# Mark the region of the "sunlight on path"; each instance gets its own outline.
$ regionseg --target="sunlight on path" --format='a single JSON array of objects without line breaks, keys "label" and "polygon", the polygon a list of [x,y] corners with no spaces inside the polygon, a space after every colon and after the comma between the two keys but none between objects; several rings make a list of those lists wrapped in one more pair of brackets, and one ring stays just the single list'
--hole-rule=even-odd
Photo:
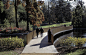
[{"label": "sunlight on path", "polygon": [[50,43],[48,43],[48,39],[47,32],[45,32],[44,34],[43,32],[43,36],[42,38],[39,34],[38,39],[37,36],[28,43],[28,45],[26,45],[22,53],[58,53],[55,47],[53,47],[55,46]]}]

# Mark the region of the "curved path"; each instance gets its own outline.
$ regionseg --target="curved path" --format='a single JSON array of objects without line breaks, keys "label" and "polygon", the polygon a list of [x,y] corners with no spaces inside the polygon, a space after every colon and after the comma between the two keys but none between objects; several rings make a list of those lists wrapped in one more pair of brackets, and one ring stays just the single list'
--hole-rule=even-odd
[{"label": "curved path", "polygon": [[44,34],[43,32],[43,36],[42,38],[39,34],[37,39],[37,36],[33,37],[35,38],[31,40],[25,47],[22,53],[58,53],[55,47],[53,47],[55,46],[50,43],[48,43],[48,39],[47,32],[45,32]]}]

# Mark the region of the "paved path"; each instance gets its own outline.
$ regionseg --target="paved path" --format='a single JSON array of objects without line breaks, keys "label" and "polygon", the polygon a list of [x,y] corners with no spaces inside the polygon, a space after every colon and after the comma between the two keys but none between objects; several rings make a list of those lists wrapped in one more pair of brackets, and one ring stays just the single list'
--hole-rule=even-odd
[{"label": "paved path", "polygon": [[43,36],[42,38],[39,34],[38,39],[36,35],[36,37],[33,37],[35,38],[31,40],[25,47],[22,53],[58,53],[55,47],[53,47],[55,46],[50,43],[48,43],[48,39],[47,32],[45,32],[44,34],[43,32]]}]

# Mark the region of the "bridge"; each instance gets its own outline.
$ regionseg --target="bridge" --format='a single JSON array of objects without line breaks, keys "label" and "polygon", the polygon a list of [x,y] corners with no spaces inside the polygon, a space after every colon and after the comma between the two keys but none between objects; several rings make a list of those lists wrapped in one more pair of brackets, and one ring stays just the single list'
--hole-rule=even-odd
[{"label": "bridge", "polygon": [[[73,26],[68,26],[69,27],[59,26],[59,27],[51,27],[51,43],[48,42],[48,33],[47,32],[49,30],[49,28],[44,28],[43,30],[44,30],[43,37],[40,36],[40,34],[38,35],[38,39],[36,35],[36,30],[33,31],[33,32],[30,33],[27,35],[27,38],[26,38],[27,39],[27,45],[25,46],[24,50],[23,50],[21,55],[27,55],[28,54],[28,55],[35,55],[35,54],[40,55],[40,53],[48,53],[49,54],[50,55],[50,54],[56,54],[56,53],[60,53],[56,50],[55,46],[54,46],[55,42],[54,42],[58,38],[63,35],[62,35],[70,33],[72,30],[73,29]],[[49,53],[51,53],[49,54]],[[39,54],[38,54],[39,53]]]}]

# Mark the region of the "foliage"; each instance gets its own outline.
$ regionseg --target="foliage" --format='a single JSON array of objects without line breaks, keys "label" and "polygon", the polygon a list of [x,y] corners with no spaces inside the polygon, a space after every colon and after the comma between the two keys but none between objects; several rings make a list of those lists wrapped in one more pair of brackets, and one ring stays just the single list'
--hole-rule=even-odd
[{"label": "foliage", "polygon": [[10,27],[10,25],[9,20],[5,18],[4,23],[5,26],[6,24],[6,27]]},{"label": "foliage", "polygon": [[76,50],[76,51],[65,54],[63,55],[85,55],[86,49],[80,49]]},{"label": "foliage", "polygon": [[60,5],[56,5],[55,10],[55,14],[57,19],[57,23],[59,21],[60,22],[71,21],[71,11],[70,7],[71,7],[70,3],[68,3],[63,0],[58,0],[58,4]]},{"label": "foliage", "polygon": [[23,20],[20,22],[19,23],[19,27],[24,28],[25,29],[27,25],[27,22]]},{"label": "foliage", "polygon": [[0,1],[0,8],[1,14],[4,10],[4,5],[2,1]]},{"label": "foliage", "polygon": [[[7,9],[5,10],[6,18],[7,19],[9,20],[9,23],[13,23],[16,22],[15,17],[15,10],[13,5],[10,5],[9,9]],[[19,15],[17,13],[17,18],[19,21]]]},{"label": "foliage", "polygon": [[21,33],[25,32],[25,29],[21,28],[14,27],[10,27],[6,28],[8,27],[5,28],[0,30],[0,33],[5,33],[6,34],[11,33],[9,34],[16,33]]},{"label": "foliage", "polygon": [[79,38],[73,37],[67,37],[69,38],[60,40],[61,47],[62,46],[66,46],[64,45],[69,46],[73,45],[72,44],[78,47],[82,47],[83,43],[84,45],[86,41],[86,38],[77,37]]},{"label": "foliage", "polygon": [[[54,5],[51,1],[50,13],[49,16],[51,24],[52,23],[56,23],[56,19],[57,21],[55,14],[55,3]],[[48,20],[49,20],[49,19],[48,18]]]},{"label": "foliage", "polygon": [[16,37],[12,37],[4,38],[0,38],[0,46],[2,47],[6,46],[4,47],[9,48],[14,47],[12,48],[23,47],[24,46],[24,42],[23,44],[24,40],[22,38],[18,38],[16,35]]},{"label": "foliage", "polygon": [[26,4],[26,9],[30,15],[29,17],[32,25],[35,25],[40,26],[40,23],[41,25],[43,20],[44,22],[44,15],[42,11],[40,10],[39,3],[41,5],[40,1],[37,5],[37,3],[36,0],[33,0],[32,3],[26,0],[27,4],[26,2],[27,6]]},{"label": "foliage", "polygon": [[47,6],[45,4],[41,7],[43,8],[42,12],[43,11],[46,22],[45,20],[43,23],[48,23],[49,22],[48,17],[48,13]]},{"label": "foliage", "polygon": [[25,7],[24,7],[20,4],[19,6],[18,4],[17,11],[18,14],[21,22],[21,20],[26,20],[27,16],[26,15]]},{"label": "foliage", "polygon": [[77,5],[75,10],[73,14],[73,24],[75,28],[81,28],[82,26],[82,18],[83,12],[82,7],[81,7],[78,5]]}]

